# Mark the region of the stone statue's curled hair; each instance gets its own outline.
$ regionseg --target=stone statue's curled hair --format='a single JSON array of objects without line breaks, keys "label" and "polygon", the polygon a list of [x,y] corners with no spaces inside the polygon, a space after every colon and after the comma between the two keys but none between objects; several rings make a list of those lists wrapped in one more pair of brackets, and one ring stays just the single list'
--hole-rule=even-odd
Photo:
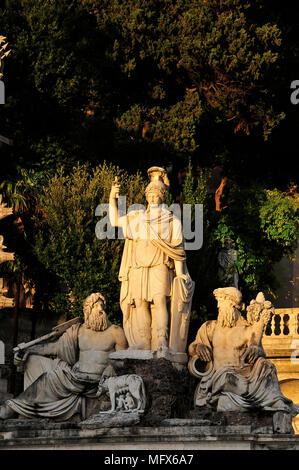
[{"label": "stone statue's curled hair", "polygon": [[217,321],[222,327],[233,327],[238,319],[240,315],[240,311],[242,308],[241,300],[242,302],[242,296],[241,292],[237,289],[233,287],[227,287],[225,288],[219,288],[214,290],[213,293],[216,299],[221,302],[219,306],[219,311]]},{"label": "stone statue's curled hair", "polygon": [[108,327],[106,313],[101,314],[100,316],[97,312],[95,316],[92,311],[95,304],[101,300],[105,306],[106,302],[103,295],[99,293],[93,293],[86,298],[83,304],[83,311],[85,319],[85,324],[86,328],[90,328],[94,330],[104,330]]},{"label": "stone statue's curled hair", "polygon": [[233,287],[228,287],[224,288],[219,288],[214,290],[213,293],[216,299],[227,300],[231,302],[232,306],[238,309],[242,308],[242,295],[240,291],[237,288]]}]

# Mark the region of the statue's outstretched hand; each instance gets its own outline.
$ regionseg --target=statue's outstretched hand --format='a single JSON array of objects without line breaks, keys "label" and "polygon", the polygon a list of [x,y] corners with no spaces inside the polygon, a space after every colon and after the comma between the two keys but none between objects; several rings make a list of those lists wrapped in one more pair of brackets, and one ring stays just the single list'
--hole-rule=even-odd
[{"label": "statue's outstretched hand", "polygon": [[113,183],[112,184],[110,194],[110,199],[117,199],[119,196],[120,188],[120,184],[118,183],[118,179],[116,176],[115,179]]},{"label": "statue's outstretched hand", "polygon": [[199,359],[204,362],[210,362],[212,359],[212,353],[211,349],[207,346],[203,344],[197,344],[195,347],[195,351]]}]

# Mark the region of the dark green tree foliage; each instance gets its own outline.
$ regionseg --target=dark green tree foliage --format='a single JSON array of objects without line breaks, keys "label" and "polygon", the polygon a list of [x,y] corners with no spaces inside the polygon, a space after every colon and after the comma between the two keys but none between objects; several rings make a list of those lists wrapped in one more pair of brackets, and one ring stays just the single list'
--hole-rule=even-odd
[{"label": "dark green tree foliage", "polygon": [[292,257],[297,245],[299,234],[299,195],[289,196],[277,190],[270,191],[258,186],[242,190],[236,186],[232,185],[227,196],[233,200],[228,209],[221,211],[218,216],[217,225],[213,234],[214,240],[223,244],[225,237],[230,236],[234,241],[234,246],[238,251],[238,268],[240,275],[240,289],[247,300],[260,290],[275,297],[275,290],[278,286],[273,270],[274,265],[284,256]]},{"label": "dark green tree foliage", "polygon": [[[99,8],[97,18],[100,29],[104,32],[111,31],[115,39],[110,53],[112,60],[116,60],[125,75],[140,79],[138,92],[144,91],[144,103],[147,97],[148,104],[144,110],[147,118],[153,121],[154,135],[172,143],[175,148],[185,151],[193,152],[201,140],[196,133],[201,116],[211,114],[216,122],[231,121],[234,130],[243,129],[247,132],[254,126],[261,126],[266,137],[283,116],[274,110],[267,96],[266,80],[275,70],[282,33],[274,23],[256,21],[252,16],[252,12],[262,4],[258,1],[246,2],[232,0],[222,1],[159,1],[155,0],[145,2],[116,0],[98,2]],[[171,123],[164,133],[159,126],[159,121],[165,124],[168,119]],[[136,107],[131,112],[136,115]],[[155,80],[151,83],[153,75]]]},{"label": "dark green tree foliage", "polygon": [[[14,161],[22,165],[56,167],[63,163],[71,168],[75,161],[113,161],[128,169],[171,160],[180,167],[186,165],[191,154],[193,163],[204,167],[220,163],[233,178],[253,180],[257,177],[277,186],[278,175],[270,169],[272,154],[282,147],[283,139],[278,131],[282,118],[286,115],[285,133],[298,122],[289,99],[289,86],[299,62],[298,50],[295,46],[296,23],[284,4],[277,6],[275,2],[256,0],[212,0],[151,0],[147,1],[131,0],[39,0],[12,0],[2,2],[0,13],[0,29],[5,32],[13,51],[7,59],[5,74],[8,104],[1,111],[1,131],[15,140],[14,149],[3,149],[14,156]],[[291,170],[286,168],[282,185],[289,182]],[[261,170],[256,176],[256,164]]]},{"label": "dark green tree foliage", "polygon": [[9,34],[13,49],[12,59],[6,66],[5,75],[7,103],[1,121],[1,132],[14,139],[14,148],[5,150],[13,154],[15,161],[23,166],[35,166],[42,168],[54,169],[63,163],[70,169],[77,160],[99,159],[103,161],[106,156],[107,149],[113,146],[112,136],[114,104],[112,99],[114,74],[105,57],[105,38],[97,31],[95,17],[87,12],[78,1],[54,1],[13,0],[5,2],[5,6],[0,11],[0,26]]},{"label": "dark green tree foliage", "polygon": [[192,208],[192,220],[193,224],[192,229],[195,230],[195,213],[194,208],[195,204],[202,204],[203,210],[203,224],[202,245],[201,249],[195,251],[191,250],[186,252],[187,258],[188,269],[192,278],[196,282],[196,287],[192,304],[192,314],[191,318],[196,321],[191,323],[191,329],[193,325],[195,330],[189,334],[191,338],[195,334],[199,319],[203,320],[215,315],[215,303],[212,293],[215,288],[219,287],[217,272],[218,268],[217,261],[217,252],[218,244],[215,240],[213,233],[217,224],[217,214],[215,213],[213,195],[207,191],[207,186],[210,176],[209,172],[205,172],[201,170],[198,172],[193,171],[190,162],[188,169],[182,188],[182,192],[181,196],[183,204],[191,204]]},{"label": "dark green tree foliage", "polygon": [[[121,324],[118,274],[123,247],[123,239],[97,239],[95,232],[96,224],[100,219],[94,215],[98,204],[108,202],[111,184],[115,176],[119,176],[122,194],[127,196],[127,207],[133,203],[145,203],[144,190],[147,183],[140,174],[130,175],[116,167],[104,164],[93,168],[86,165],[75,166],[70,173],[62,169],[44,184],[42,190],[33,185],[32,192],[35,196],[35,205],[27,206],[27,212],[21,212],[24,234],[13,235],[13,229],[8,237],[10,250],[17,251],[17,262],[13,263],[11,275],[22,275],[34,282],[38,300],[43,307],[68,316],[82,315],[82,301],[92,292],[102,291],[107,300],[107,309],[111,320]],[[270,191],[257,186],[243,191],[236,185],[230,184],[223,198],[230,202],[220,213],[214,210],[214,194],[208,191],[210,172],[193,171],[190,164],[182,187],[181,204],[191,204],[194,224],[194,204],[203,204],[203,244],[200,250],[187,251],[187,263],[192,278],[197,283],[193,301],[193,325],[197,326],[199,321],[216,316],[216,306],[212,290],[222,285],[219,278],[217,257],[227,235],[231,237],[238,252],[238,267],[240,275],[240,287],[246,304],[261,290],[275,297],[276,280],[273,273],[273,265],[284,256],[292,256],[299,236],[298,216],[299,212],[299,195],[289,196],[277,190]],[[169,206],[174,201],[169,193],[166,201]],[[4,233],[9,233],[7,225]]]},{"label": "dark green tree foliage", "polygon": [[[210,292],[217,286],[217,254],[227,234],[232,237],[239,254],[240,285],[247,301],[261,289],[270,292],[276,287],[271,270],[274,262],[292,251],[298,232],[298,199],[282,193],[291,179],[296,182],[292,160],[294,155],[291,144],[297,137],[298,111],[290,102],[290,82],[296,78],[299,62],[296,19],[288,5],[267,0],[72,0],[7,0],[0,3],[0,32],[6,36],[12,51],[5,64],[6,105],[0,108],[0,133],[14,139],[14,147],[1,147],[3,192],[19,211],[24,227],[22,242],[20,233],[13,248],[21,259],[19,265],[39,286],[39,295],[47,297],[57,311],[66,312],[72,304],[73,315],[81,311],[82,299],[93,290],[102,290],[115,319],[119,314],[117,273],[119,266],[122,242],[98,241],[94,234],[95,219],[94,210],[100,201],[108,202],[108,188],[117,169],[98,165],[106,160],[115,163],[132,175],[138,168],[144,172],[152,164],[175,163],[171,189],[174,200],[181,193],[181,203],[204,203],[204,243],[201,251],[188,253],[191,274],[198,284],[193,313],[203,318],[209,315],[215,304]],[[223,211],[215,211],[214,194],[206,189],[209,171],[214,165],[221,165],[229,181],[223,196]],[[127,174],[124,178],[124,195],[131,191],[131,201],[141,202],[143,184],[139,175],[136,185]],[[191,168],[182,186],[176,185],[175,172],[189,165],[190,156],[194,167],[203,169],[192,176]],[[88,161],[91,167],[81,166]]]},{"label": "dark green tree foliage", "polygon": [[182,201],[187,204],[203,204],[204,223],[203,228],[203,244],[200,250],[187,252],[187,260],[190,273],[196,284],[196,289],[193,301],[193,317],[201,320],[215,317],[216,309],[216,304],[212,293],[215,288],[222,286],[218,271],[219,267],[217,257],[220,250],[224,245],[225,238],[229,236],[233,241],[233,246],[238,252],[239,287],[243,295],[243,300],[248,304],[260,290],[275,301],[275,291],[278,285],[274,272],[274,265],[284,256],[292,257],[296,248],[299,236],[299,199],[298,194],[291,196],[277,190],[270,191],[258,186],[242,190],[236,185],[229,185],[224,198],[231,203],[226,208],[219,212],[213,210],[214,200],[214,195],[207,191],[209,175],[202,172],[198,175],[189,167],[183,186]]},{"label": "dark green tree foliage", "polygon": [[56,276],[58,283],[54,285],[51,300],[52,308],[57,312],[75,316],[82,315],[82,301],[93,292],[100,292],[105,296],[107,303],[107,312],[111,321],[121,322],[121,317],[119,305],[119,294],[120,284],[118,280],[118,274],[123,246],[123,239],[97,239],[95,232],[96,224],[101,219],[94,214],[99,203],[108,203],[110,189],[114,177],[118,175],[121,185],[121,193],[127,195],[127,204],[144,203],[144,182],[140,174],[129,176],[124,172],[114,167],[104,164],[93,169],[89,169],[86,165],[75,167],[69,175],[62,171],[54,176],[44,188],[40,200],[40,206],[44,216],[38,222],[34,237],[33,252],[40,262],[48,271]]},{"label": "dark green tree foliage", "polygon": [[[131,139],[140,145],[145,139],[150,142],[159,142],[173,158],[192,155],[193,163],[204,167],[215,163],[223,164],[230,176],[246,179],[271,178],[269,163],[273,164],[271,152],[276,149],[265,143],[289,110],[289,96],[280,96],[285,87],[286,71],[285,56],[291,45],[285,41],[290,37],[289,30],[295,27],[290,19],[278,26],[275,18],[280,18],[279,11],[273,2],[227,0],[223,1],[186,0],[141,2],[135,1],[110,0],[98,2],[85,2],[94,7],[100,30],[112,40],[106,53],[127,79],[128,101],[120,108],[116,123],[124,133],[129,132]],[[256,164],[259,164],[260,174],[256,174]]]}]

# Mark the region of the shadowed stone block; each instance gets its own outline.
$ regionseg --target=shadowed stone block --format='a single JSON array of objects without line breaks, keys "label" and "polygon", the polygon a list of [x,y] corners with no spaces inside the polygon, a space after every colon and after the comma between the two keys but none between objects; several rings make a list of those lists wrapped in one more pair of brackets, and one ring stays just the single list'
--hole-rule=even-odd
[{"label": "shadowed stone block", "polygon": [[193,395],[195,387],[195,382],[194,378],[190,376],[186,367],[179,370],[167,359],[162,358],[160,359],[142,360],[134,359],[123,359],[123,363],[122,367],[117,369],[119,374],[135,374],[139,376],[143,379],[147,399],[147,403],[144,414],[141,418],[142,424],[148,426],[155,426],[165,419],[174,418],[183,418],[187,417],[191,408],[193,408]]},{"label": "shadowed stone block", "polygon": [[282,412],[280,411],[273,414],[273,425],[274,431],[275,433],[284,434],[294,434],[294,430],[292,426],[292,418],[290,414],[288,413]]}]

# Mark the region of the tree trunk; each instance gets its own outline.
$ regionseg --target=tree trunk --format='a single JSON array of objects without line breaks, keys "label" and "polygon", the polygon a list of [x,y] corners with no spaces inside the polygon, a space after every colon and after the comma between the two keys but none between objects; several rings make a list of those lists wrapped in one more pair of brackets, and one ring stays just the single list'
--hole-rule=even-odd
[{"label": "tree trunk", "polygon": [[223,193],[225,187],[227,183],[227,177],[222,177],[221,182],[215,193],[215,197],[216,211],[219,211],[219,213],[222,209],[221,204],[221,197]]},{"label": "tree trunk", "polygon": [[15,301],[14,313],[13,320],[13,347],[17,346],[18,342],[18,336],[19,310],[20,290],[20,282],[16,281],[13,286],[13,289]]},{"label": "tree trunk", "polygon": [[35,292],[33,304],[32,314],[31,321],[32,321],[31,326],[31,340],[35,339],[36,335],[36,327],[38,315],[38,313],[41,308],[41,302],[39,301],[38,294]]},{"label": "tree trunk", "polygon": [[[18,343],[19,317],[19,311],[20,289],[20,282],[16,280],[13,284],[13,291],[15,302],[14,312],[13,317],[13,349]],[[14,364],[12,358],[12,362],[10,368],[10,393],[15,395],[18,388],[17,379],[17,374],[16,367]]]}]

